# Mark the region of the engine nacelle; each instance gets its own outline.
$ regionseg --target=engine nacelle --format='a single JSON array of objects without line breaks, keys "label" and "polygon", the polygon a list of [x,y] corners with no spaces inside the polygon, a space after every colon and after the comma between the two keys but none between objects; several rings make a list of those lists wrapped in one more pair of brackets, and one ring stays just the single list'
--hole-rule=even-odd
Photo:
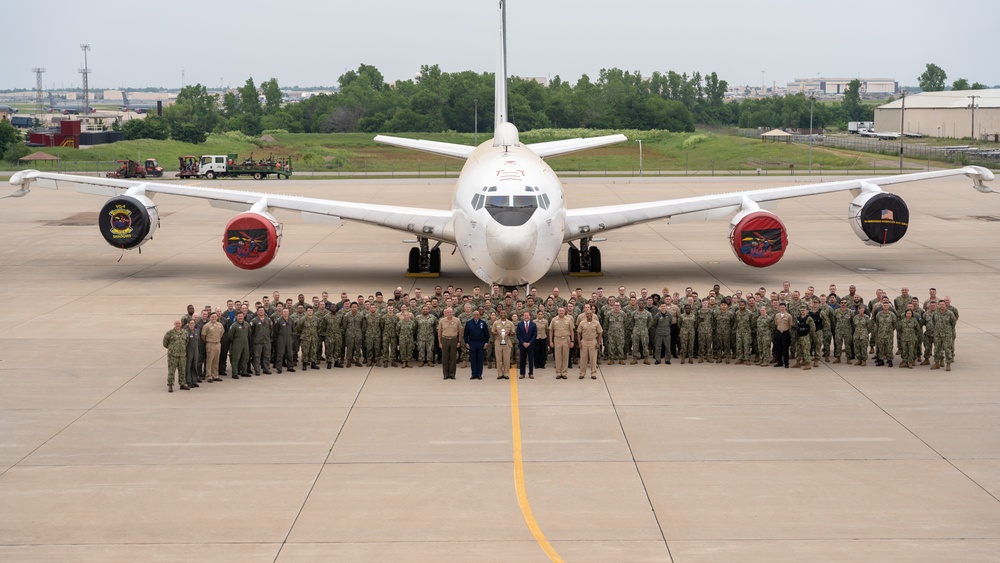
[{"label": "engine nacelle", "polygon": [[731,246],[737,258],[746,264],[755,267],[765,267],[773,265],[781,259],[788,245],[788,240],[786,228],[777,216],[771,212],[760,210],[746,210],[737,214],[732,220],[730,226],[730,236]]},{"label": "engine nacelle", "polygon": [[892,244],[902,239],[908,229],[909,212],[905,202],[897,195],[885,192],[863,192],[853,199],[849,207],[849,217],[852,228],[859,239],[867,245],[874,246],[880,246]]},{"label": "engine nacelle", "polygon": [[105,203],[99,214],[98,225],[102,235],[109,244],[117,248],[127,249],[136,248],[151,239],[159,224],[159,218],[156,205],[145,195],[120,195],[112,198]]},{"label": "engine nacelle", "polygon": [[276,255],[280,244],[282,226],[270,213],[251,211],[236,216],[227,225],[224,233],[223,248],[228,259],[238,268],[250,270],[260,268],[270,263]]}]

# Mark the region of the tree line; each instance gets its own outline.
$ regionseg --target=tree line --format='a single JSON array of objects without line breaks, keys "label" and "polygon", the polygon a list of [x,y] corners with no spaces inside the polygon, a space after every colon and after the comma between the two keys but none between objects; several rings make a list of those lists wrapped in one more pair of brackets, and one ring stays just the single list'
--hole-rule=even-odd
[{"label": "tree line", "polygon": [[[493,128],[494,74],[468,71],[447,74],[436,65],[424,65],[416,78],[388,84],[376,67],[363,64],[339,77],[337,93],[316,95],[296,103],[283,103],[279,83],[273,78],[257,86],[251,77],[238,90],[221,95],[209,93],[205,86],[198,84],[183,88],[174,104],[165,108],[163,117],[153,116],[124,123],[125,138],[174,139],[194,143],[203,142],[211,132],[237,131],[256,136],[266,130],[312,133],[353,132],[392,133],[449,131],[490,133]],[[726,101],[728,83],[713,72],[703,75],[699,73],[656,72],[645,78],[639,73],[614,68],[601,70],[595,80],[585,74],[573,84],[555,76],[546,86],[535,80],[515,77],[509,78],[509,118],[522,130],[557,128],[667,130],[677,132],[694,131],[696,124],[748,127],[808,128],[811,100],[803,94]],[[873,118],[874,108],[860,102],[860,82],[856,80],[849,87],[842,103],[813,103],[813,126],[819,128]]]}]

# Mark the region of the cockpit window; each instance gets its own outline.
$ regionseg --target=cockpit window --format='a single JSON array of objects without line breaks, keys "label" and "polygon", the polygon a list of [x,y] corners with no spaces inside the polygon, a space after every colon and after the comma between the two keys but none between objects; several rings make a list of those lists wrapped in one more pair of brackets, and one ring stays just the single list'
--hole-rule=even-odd
[{"label": "cockpit window", "polygon": [[506,226],[519,226],[525,224],[530,218],[538,207],[538,196],[487,196],[485,205],[487,210],[496,221]]}]

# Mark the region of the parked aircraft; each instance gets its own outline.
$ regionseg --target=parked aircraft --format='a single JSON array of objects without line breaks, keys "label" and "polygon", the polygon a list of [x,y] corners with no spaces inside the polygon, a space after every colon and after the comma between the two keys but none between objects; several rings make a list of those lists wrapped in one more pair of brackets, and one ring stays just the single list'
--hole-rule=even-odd
[{"label": "parked aircraft", "polygon": [[[51,92],[48,94],[49,100],[49,111],[58,112],[67,115],[75,115],[83,112],[83,106],[82,102],[57,102]],[[97,111],[93,108],[90,108],[91,113]]]},{"label": "parked aircraft", "polygon": [[127,92],[122,91],[123,104],[120,108],[120,110],[125,112],[132,111],[138,113],[145,113],[151,110],[156,110],[158,106],[156,101],[150,102],[146,101],[136,102],[130,102]]},{"label": "parked aircraft", "polygon": [[18,109],[11,106],[5,105],[0,105],[0,112],[8,114],[14,114],[18,112]]},{"label": "parked aircraft", "polygon": [[528,144],[521,144],[517,127],[508,120],[506,25],[506,2],[501,0],[495,95],[495,124],[493,138],[474,146],[378,135],[378,142],[466,160],[455,187],[452,209],[429,209],[130,180],[87,177],[27,170],[15,173],[9,183],[20,188],[11,195],[25,196],[33,185],[55,189],[71,186],[84,193],[111,196],[99,213],[99,228],[107,243],[121,249],[137,248],[151,239],[159,224],[158,208],[151,198],[159,193],[210,200],[213,206],[241,211],[223,230],[223,250],[234,265],[246,269],[262,268],[274,259],[284,228],[271,214],[274,209],[299,212],[305,221],[338,225],[342,218],[399,231],[417,239],[417,246],[410,249],[408,271],[412,273],[440,273],[442,245],[455,246],[472,273],[484,282],[512,286],[536,282],[554,267],[564,244],[568,246],[568,272],[601,272],[601,253],[592,243],[613,229],[668,218],[672,221],[720,219],[735,214],[730,223],[731,246],[738,259],[757,268],[777,263],[789,244],[783,223],[771,211],[781,199],[849,190],[853,196],[847,211],[854,233],[866,244],[880,246],[895,243],[905,235],[909,220],[908,209],[900,196],[884,192],[882,187],[907,182],[964,175],[973,179],[973,187],[983,193],[996,192],[983,183],[994,179],[991,171],[974,165],[955,169],[791,186],[639,203],[572,209],[566,207],[562,183],[544,158],[622,142],[623,134]]}]

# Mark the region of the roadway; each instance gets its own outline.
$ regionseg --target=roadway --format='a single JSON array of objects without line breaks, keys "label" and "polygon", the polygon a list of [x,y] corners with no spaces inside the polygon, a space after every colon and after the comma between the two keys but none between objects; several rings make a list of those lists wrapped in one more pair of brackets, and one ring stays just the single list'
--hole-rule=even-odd
[{"label": "roadway", "polygon": [[[952,372],[823,364],[809,372],[733,365],[603,366],[597,380],[555,380],[551,364],[533,380],[442,381],[439,369],[353,368],[256,377],[167,394],[162,335],[189,305],[223,305],[227,298],[259,299],[277,288],[283,296],[388,292],[398,285],[430,291],[435,281],[403,278],[407,248],[393,232],[348,222],[336,229],[288,219],[280,254],[270,266],[250,273],[233,268],[221,253],[220,234],[233,213],[190,200],[158,195],[162,225],[151,243],[122,257],[102,241],[95,224],[102,198],[37,189],[24,198],[0,200],[0,275],[7,290],[0,344],[0,560],[441,561],[706,561],[989,561],[1000,551],[1000,398],[993,351],[1000,345],[1000,318],[995,313],[1000,257],[1000,196],[976,193],[965,178],[899,187],[911,210],[911,228],[905,240],[887,249],[868,248],[855,238],[846,219],[849,195],[835,194],[783,202],[777,211],[789,228],[791,246],[781,262],[765,271],[741,266],[728,248],[727,223],[651,224],[609,233],[603,248],[604,278],[567,278],[564,255],[538,288],[671,288],[778,289],[785,279],[795,288],[856,285],[867,300],[879,286],[895,296],[903,285],[923,299],[932,285],[960,309],[956,360]],[[804,181],[774,178],[579,179],[566,183],[570,207],[639,201]],[[428,207],[449,207],[452,181],[217,181],[216,185]],[[441,282],[470,289],[476,282],[458,257],[445,252]]]}]

